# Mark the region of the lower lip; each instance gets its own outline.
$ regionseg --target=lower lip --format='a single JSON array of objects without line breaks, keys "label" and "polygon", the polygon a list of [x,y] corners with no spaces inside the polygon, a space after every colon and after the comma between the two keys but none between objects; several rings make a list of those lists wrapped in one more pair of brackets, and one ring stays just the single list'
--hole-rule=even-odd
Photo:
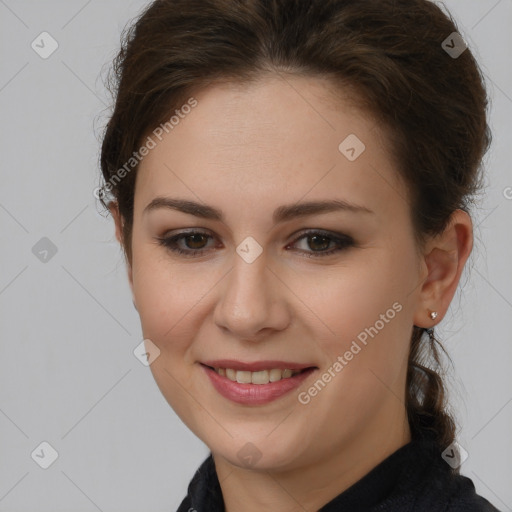
[{"label": "lower lip", "polygon": [[295,389],[312,373],[315,371],[315,368],[310,368],[300,373],[288,378],[282,379],[276,382],[270,382],[267,384],[244,384],[232,381],[226,377],[219,375],[216,371],[211,368],[201,364],[202,367],[210,379],[215,389],[224,397],[236,403],[248,405],[259,405],[266,404],[275,400]]}]

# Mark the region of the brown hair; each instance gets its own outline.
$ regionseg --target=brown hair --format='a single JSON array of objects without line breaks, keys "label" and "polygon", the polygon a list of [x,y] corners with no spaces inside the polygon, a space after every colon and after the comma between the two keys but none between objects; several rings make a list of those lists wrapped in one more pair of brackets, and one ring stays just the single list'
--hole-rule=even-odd
[{"label": "brown hair", "polygon": [[[123,179],[111,182],[117,171],[126,164],[151,130],[168,120],[170,113],[181,106],[191,93],[217,80],[251,81],[269,72],[283,72],[327,78],[341,91],[356,90],[360,105],[385,127],[392,143],[390,149],[398,164],[398,171],[409,188],[412,219],[419,248],[429,236],[442,233],[455,209],[467,211],[472,197],[481,187],[480,163],[492,139],[486,118],[487,98],[482,75],[469,48],[456,58],[443,49],[442,44],[457,28],[454,20],[437,5],[427,0],[157,0],[150,4],[134,23],[123,32],[121,48],[115,59],[109,85],[115,99],[114,110],[105,130],[101,153],[101,170],[123,218],[123,246],[127,259],[131,264],[131,238],[136,171],[123,173]],[[407,380],[406,407],[413,438],[429,431],[442,451],[455,439],[455,423],[447,408],[443,379],[436,370],[442,367],[436,346],[437,340],[424,335],[425,329],[413,325]],[[100,195],[103,206],[109,206],[105,195]],[[433,368],[424,358],[432,355]]]}]

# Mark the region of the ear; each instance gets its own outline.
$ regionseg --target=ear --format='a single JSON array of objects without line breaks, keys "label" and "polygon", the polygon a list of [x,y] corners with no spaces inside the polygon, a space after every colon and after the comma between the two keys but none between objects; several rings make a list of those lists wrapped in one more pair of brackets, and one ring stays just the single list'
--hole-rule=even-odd
[{"label": "ear", "polygon": [[122,248],[125,253],[125,263],[126,261],[128,279],[132,294],[132,299],[136,310],[137,309],[133,288],[133,277],[132,268],[127,258],[126,257],[126,253],[124,249],[123,234],[123,219],[120,213],[118,203],[114,201],[111,201],[108,207],[111,214],[114,220],[115,226],[115,235]]},{"label": "ear", "polygon": [[[430,239],[426,245],[422,263],[423,270],[422,281],[417,308],[414,317],[414,324],[420,327],[429,328],[438,323],[444,318],[457,288],[463,268],[471,252],[473,245],[473,226],[470,216],[462,210],[458,209],[453,212],[448,225],[443,233]],[[433,310],[438,313],[435,320],[431,319],[430,314]]]}]

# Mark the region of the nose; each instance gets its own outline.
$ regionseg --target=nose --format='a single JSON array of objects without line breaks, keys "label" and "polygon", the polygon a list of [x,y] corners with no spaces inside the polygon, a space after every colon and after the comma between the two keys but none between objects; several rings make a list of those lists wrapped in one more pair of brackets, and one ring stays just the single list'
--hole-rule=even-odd
[{"label": "nose", "polygon": [[237,339],[247,341],[259,341],[267,337],[273,331],[279,331],[284,329],[290,324],[290,304],[288,299],[289,289],[269,266],[263,252],[252,264],[245,261],[235,253],[232,270],[226,276],[219,289],[219,297],[214,314],[214,319],[217,326]]}]

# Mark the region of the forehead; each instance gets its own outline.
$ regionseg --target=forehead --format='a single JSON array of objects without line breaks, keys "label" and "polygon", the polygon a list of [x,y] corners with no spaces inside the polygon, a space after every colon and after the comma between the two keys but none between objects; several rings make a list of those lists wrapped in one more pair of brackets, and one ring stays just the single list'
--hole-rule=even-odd
[{"label": "forehead", "polygon": [[355,107],[353,102],[333,93],[327,82],[319,78],[289,77],[274,77],[247,84],[229,82],[215,84],[193,95],[198,104],[192,109],[184,109],[176,125],[162,135],[140,164],[137,179],[135,210],[143,208],[153,197],[167,193],[206,202],[231,201],[243,196],[245,207],[257,207],[299,200],[306,195],[308,200],[338,196],[362,205],[371,201],[373,210],[383,208],[398,197],[405,199],[406,192],[394,165],[385,135],[370,116]]}]

